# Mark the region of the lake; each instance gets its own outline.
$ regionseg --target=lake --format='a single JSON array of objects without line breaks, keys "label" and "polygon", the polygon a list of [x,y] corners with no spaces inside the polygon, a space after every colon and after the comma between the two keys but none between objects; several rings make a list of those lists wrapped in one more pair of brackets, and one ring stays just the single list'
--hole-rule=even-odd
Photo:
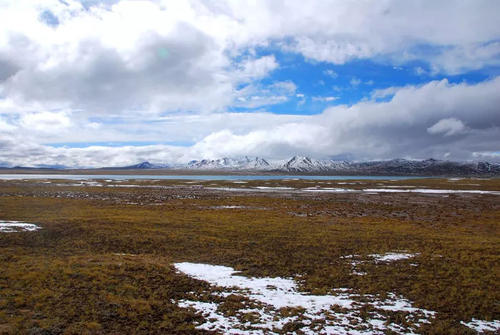
[{"label": "lake", "polygon": [[333,176],[293,175],[93,175],[49,174],[0,174],[0,180],[44,179],[57,179],[80,180],[100,179],[119,180],[131,180],[135,179],[148,180],[176,180],[180,179],[185,180],[280,180],[291,179],[314,180],[396,180],[431,178],[433,177],[401,176]]}]

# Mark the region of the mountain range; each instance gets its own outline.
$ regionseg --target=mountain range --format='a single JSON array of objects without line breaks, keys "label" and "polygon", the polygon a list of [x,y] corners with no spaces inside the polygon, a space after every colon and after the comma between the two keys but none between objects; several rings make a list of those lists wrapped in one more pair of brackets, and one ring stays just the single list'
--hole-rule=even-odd
[{"label": "mountain range", "polygon": [[461,175],[500,175],[500,164],[485,162],[457,162],[432,159],[420,160],[414,160],[400,159],[358,162],[327,160],[319,160],[308,157],[295,156],[289,159],[281,161],[269,161],[261,157],[227,158],[195,160],[183,165],[155,164],[144,162],[130,166],[115,168],[116,169],[163,169],[182,170],[180,169],[215,171],[242,171],[287,173],[322,174],[367,175]]},{"label": "mountain range", "polygon": [[[234,172],[244,172],[255,173],[259,172],[272,173],[278,173],[328,175],[380,175],[431,176],[500,176],[500,163],[482,161],[470,162],[462,162],[431,159],[421,160],[395,159],[389,160],[365,161],[360,162],[335,160],[319,160],[302,156],[295,156],[285,160],[273,161],[258,157],[246,157],[240,158],[232,158],[226,157],[215,159],[192,160],[186,164],[179,164],[151,163],[147,161],[132,165],[117,167],[104,167],[99,170],[169,170],[173,171],[180,170]],[[71,168],[59,165],[38,165],[40,166],[25,167],[17,166],[12,168],[0,167],[4,169],[37,170],[71,170]]]}]

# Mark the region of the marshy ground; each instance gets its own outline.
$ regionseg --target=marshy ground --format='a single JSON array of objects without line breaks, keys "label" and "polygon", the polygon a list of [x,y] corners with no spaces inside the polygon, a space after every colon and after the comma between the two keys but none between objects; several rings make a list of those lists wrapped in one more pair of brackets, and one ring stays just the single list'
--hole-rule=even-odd
[{"label": "marshy ground", "polygon": [[[496,333],[500,318],[500,291],[498,286],[500,270],[500,179],[428,179],[388,181],[331,181],[289,180],[239,182],[170,180],[116,181],[109,180],[77,181],[55,180],[0,180],[0,221],[17,221],[38,225],[41,229],[29,231],[0,232],[0,334],[29,334],[218,333],[229,332],[212,319],[224,317],[235,322],[234,333],[327,333],[330,326],[345,323],[337,332],[356,333],[364,332],[446,334],[475,334],[478,329],[464,323],[485,321],[483,330]],[[356,313],[351,313],[347,305],[329,305],[319,319],[307,315],[306,308],[268,304],[250,287],[242,291],[179,270],[179,264],[221,265],[239,272],[234,280],[247,281],[241,278],[282,279],[294,286],[295,295],[338,296],[343,294],[356,305]],[[414,310],[379,307],[396,298],[409,303]],[[258,311],[272,315],[271,328],[265,329]],[[199,305],[211,303],[217,315],[204,314]],[[268,284],[264,290],[281,290]],[[425,319],[421,311],[433,311]]]}]

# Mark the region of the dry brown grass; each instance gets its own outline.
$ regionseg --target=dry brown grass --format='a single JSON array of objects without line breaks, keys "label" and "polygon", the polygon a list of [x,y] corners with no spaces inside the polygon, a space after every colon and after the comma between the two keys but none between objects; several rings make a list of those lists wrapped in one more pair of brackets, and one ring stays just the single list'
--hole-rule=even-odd
[{"label": "dry brown grass", "polygon": [[[175,273],[171,263],[182,261],[200,262],[231,266],[251,276],[300,276],[302,289],[317,294],[325,294],[336,288],[349,287],[358,292],[383,295],[389,292],[400,294],[415,302],[416,307],[437,311],[437,319],[420,330],[426,333],[468,333],[468,329],[458,322],[472,317],[485,320],[500,319],[500,292],[498,288],[500,235],[500,197],[489,195],[452,195],[448,197],[416,194],[331,194],[227,193],[190,187],[183,181],[163,181],[155,184],[170,188],[118,188],[57,186],[32,182],[0,182],[0,219],[38,223],[44,228],[36,232],[0,234],[0,333],[67,334],[88,333],[189,333],[195,332],[193,320],[201,318],[191,311],[179,308],[172,300],[190,297],[188,292],[208,290],[207,284]],[[426,186],[445,188],[500,190],[500,180],[415,180],[394,182],[363,182],[352,187],[382,187],[376,184]],[[353,274],[351,264],[340,256],[357,255],[363,261],[370,254],[396,250],[419,253],[414,259],[388,264],[362,263],[358,268],[368,274],[362,276]],[[303,181],[273,181],[265,186],[309,187],[314,184]],[[199,182],[204,185],[252,187],[263,183],[236,184],[225,182]],[[222,205],[241,205],[249,208],[233,209],[213,208]],[[236,300],[224,306],[229,312],[239,304]],[[333,182],[319,185],[325,187],[347,187]]]}]

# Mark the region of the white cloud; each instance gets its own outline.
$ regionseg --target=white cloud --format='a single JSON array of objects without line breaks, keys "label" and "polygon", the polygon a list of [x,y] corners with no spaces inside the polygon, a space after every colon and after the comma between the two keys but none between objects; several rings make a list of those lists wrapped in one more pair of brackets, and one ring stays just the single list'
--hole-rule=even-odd
[{"label": "white cloud", "polygon": [[[86,9],[80,2],[73,0],[64,1],[48,0],[41,2],[19,0],[0,4],[0,77],[6,77],[1,88],[5,95],[32,101],[63,104],[95,114],[110,113],[146,112],[163,113],[170,110],[211,111],[224,109],[234,98],[231,93],[241,80],[251,81],[264,77],[279,66],[272,55],[256,57],[254,47],[264,47],[274,42],[286,50],[298,52],[311,59],[341,64],[352,59],[377,57],[388,59],[397,64],[416,59],[430,62],[432,70],[453,73],[499,64],[500,30],[495,13],[500,10],[500,3],[481,0],[470,2],[445,1],[423,5],[419,3],[392,1],[379,2],[311,1],[306,4],[297,0],[282,2],[221,0],[216,2],[188,1],[116,1]],[[49,25],[39,17],[48,11],[58,21],[58,25]],[[428,53],[422,46],[428,46],[434,50]],[[249,57],[237,57],[249,50]],[[335,72],[327,70],[326,75],[335,76]]]},{"label": "white cloud", "polygon": [[459,74],[467,71],[480,69],[489,66],[496,66],[500,65],[500,42],[497,41],[481,43],[481,42],[455,46],[444,52],[429,57],[429,60],[432,66],[432,72],[435,74],[441,72],[445,72],[449,74]]},{"label": "white cloud", "polygon": [[486,160],[495,160],[500,161],[500,151],[496,152],[473,152],[472,155],[475,158]]},{"label": "white cloud", "polygon": [[442,134],[445,136],[449,136],[453,135],[462,134],[466,131],[466,127],[463,122],[455,118],[448,118],[440,120],[431,127],[427,128],[427,132],[430,134]]},{"label": "white cloud", "polygon": [[15,131],[17,128],[7,122],[1,118],[0,119],[0,132],[4,133],[9,133]]},{"label": "white cloud", "polygon": [[386,98],[392,96],[399,91],[402,87],[401,87],[394,86],[390,87],[382,89],[376,89],[371,92],[371,98],[374,99],[379,99]]},{"label": "white cloud", "polygon": [[419,66],[417,67],[415,67],[414,72],[416,75],[421,76],[426,75],[427,73],[427,71],[421,67]]},{"label": "white cloud", "polygon": [[[195,141],[194,146],[182,147],[157,145],[115,148],[103,147],[93,147],[81,149],[55,148],[40,145],[24,135],[2,135],[0,142],[0,161],[15,165],[46,164],[59,164],[83,166],[125,165],[147,160],[158,162],[186,162],[192,159],[207,157],[259,155],[269,158],[284,158],[296,154],[310,155],[318,158],[349,154],[359,159],[388,158],[397,157],[500,160],[497,156],[486,153],[497,152],[500,141],[500,116],[497,109],[500,104],[500,76],[490,81],[476,84],[451,84],[445,80],[432,82],[419,86],[409,86],[393,89],[393,96],[389,101],[380,102],[373,100],[360,102],[351,106],[338,105],[328,108],[319,115],[279,115],[261,112],[253,113],[219,113],[207,115],[191,115],[167,116],[157,119],[152,127],[149,121],[133,123],[125,123],[111,127],[111,132],[122,139],[139,140],[145,130],[149,131],[147,139],[160,139],[171,132],[174,139]],[[95,130],[96,139],[103,140],[102,130]]]},{"label": "white cloud", "polygon": [[361,80],[359,78],[353,77],[350,81],[351,86],[355,86],[354,87],[359,85],[360,83],[361,85]]},{"label": "white cloud", "polygon": [[264,106],[268,106],[283,103],[289,100],[289,98],[295,95],[296,89],[296,85],[291,81],[278,81],[266,86],[264,85],[249,85],[235,92],[236,100],[232,105],[236,107],[251,108],[258,108]]},{"label": "white cloud", "polygon": [[323,70],[323,74],[330,77],[335,79],[336,77],[337,79],[338,75],[334,70],[329,69],[324,71]]},{"label": "white cloud", "polygon": [[244,81],[250,81],[255,79],[259,79],[267,76],[271,71],[275,70],[279,66],[273,54],[268,56],[264,56],[256,59],[254,58],[247,59],[244,61],[238,64],[238,72],[237,76],[241,78],[243,82]]},{"label": "white cloud", "polygon": [[338,99],[338,97],[330,96],[316,96],[311,98],[313,99],[311,100],[315,101],[326,102],[330,102]]},{"label": "white cloud", "polygon": [[21,117],[20,124],[23,128],[30,129],[35,131],[44,132],[57,132],[65,129],[71,126],[71,121],[69,115],[65,112],[52,112],[44,111],[46,112],[33,113],[25,114]]},{"label": "white cloud", "polygon": [[288,80],[286,81],[281,81],[275,82],[270,86],[273,88],[277,90],[282,91],[288,94],[289,95],[294,95],[297,88],[297,87],[293,81]]},{"label": "white cloud", "polygon": [[[132,163],[143,158],[181,160],[206,154],[245,154],[247,150],[272,156],[281,156],[301,152],[322,156],[351,152],[361,157],[387,157],[397,155],[443,155],[450,152],[450,157],[471,157],[471,152],[494,152],[498,150],[499,78],[473,85],[435,81],[420,86],[392,87],[373,92],[372,99],[386,98],[386,102],[366,101],[349,106],[334,106],[315,116],[273,115],[265,112],[231,113],[233,107],[269,110],[274,105],[298,98],[298,105],[305,104],[304,88],[289,80],[272,81],[270,74],[283,68],[271,51],[280,49],[301,54],[309,60],[340,64],[357,59],[381,60],[398,68],[406,62],[416,60],[426,63],[431,73],[458,73],[500,64],[498,13],[500,2],[481,0],[473,1],[403,2],[394,0],[365,2],[345,1],[248,1],[230,0],[208,1],[106,1],[94,6],[73,0],[0,1],[0,162],[14,162],[20,165],[56,162],[68,165],[100,165],[104,162]],[[182,141],[197,143],[190,149],[167,146],[73,149],[46,147],[43,142]],[[322,73],[333,78],[338,74],[331,69]],[[362,84],[358,78],[351,78],[354,86]],[[335,97],[313,97],[327,101],[333,101]],[[239,141],[229,145],[220,139]]]},{"label": "white cloud", "polygon": [[289,50],[301,53],[306,57],[317,61],[328,62],[335,64],[342,64],[356,58],[368,58],[380,52],[368,44],[358,43],[355,39],[351,40],[339,40],[327,38],[319,39],[310,37],[300,36],[295,39],[294,44],[288,47]]},{"label": "white cloud", "polygon": [[[451,1],[427,5],[394,1],[361,3],[340,1],[303,3],[297,0],[269,3],[265,1],[254,2],[223,0],[208,3],[199,1],[119,1],[86,8],[78,1],[47,0],[42,2],[21,0],[1,3],[0,18],[0,92],[17,102],[39,102],[47,109],[49,104],[81,110],[87,114],[120,113],[162,113],[181,110],[206,112],[225,109],[236,97],[231,93],[243,81],[249,82],[263,78],[279,66],[273,55],[257,57],[254,49],[275,42],[284,49],[302,53],[306,58],[340,64],[356,58],[384,57],[398,63],[415,58],[430,62],[434,71],[447,71],[451,73],[498,64],[500,30],[495,13],[496,2],[478,1],[456,5]],[[57,25],[50,25],[40,17],[48,11]],[[427,44],[437,50],[428,54],[418,48]],[[334,70],[326,70],[325,75],[336,77]],[[246,51],[250,51],[246,57],[238,57]],[[447,16],[446,21],[437,18]]]}]

